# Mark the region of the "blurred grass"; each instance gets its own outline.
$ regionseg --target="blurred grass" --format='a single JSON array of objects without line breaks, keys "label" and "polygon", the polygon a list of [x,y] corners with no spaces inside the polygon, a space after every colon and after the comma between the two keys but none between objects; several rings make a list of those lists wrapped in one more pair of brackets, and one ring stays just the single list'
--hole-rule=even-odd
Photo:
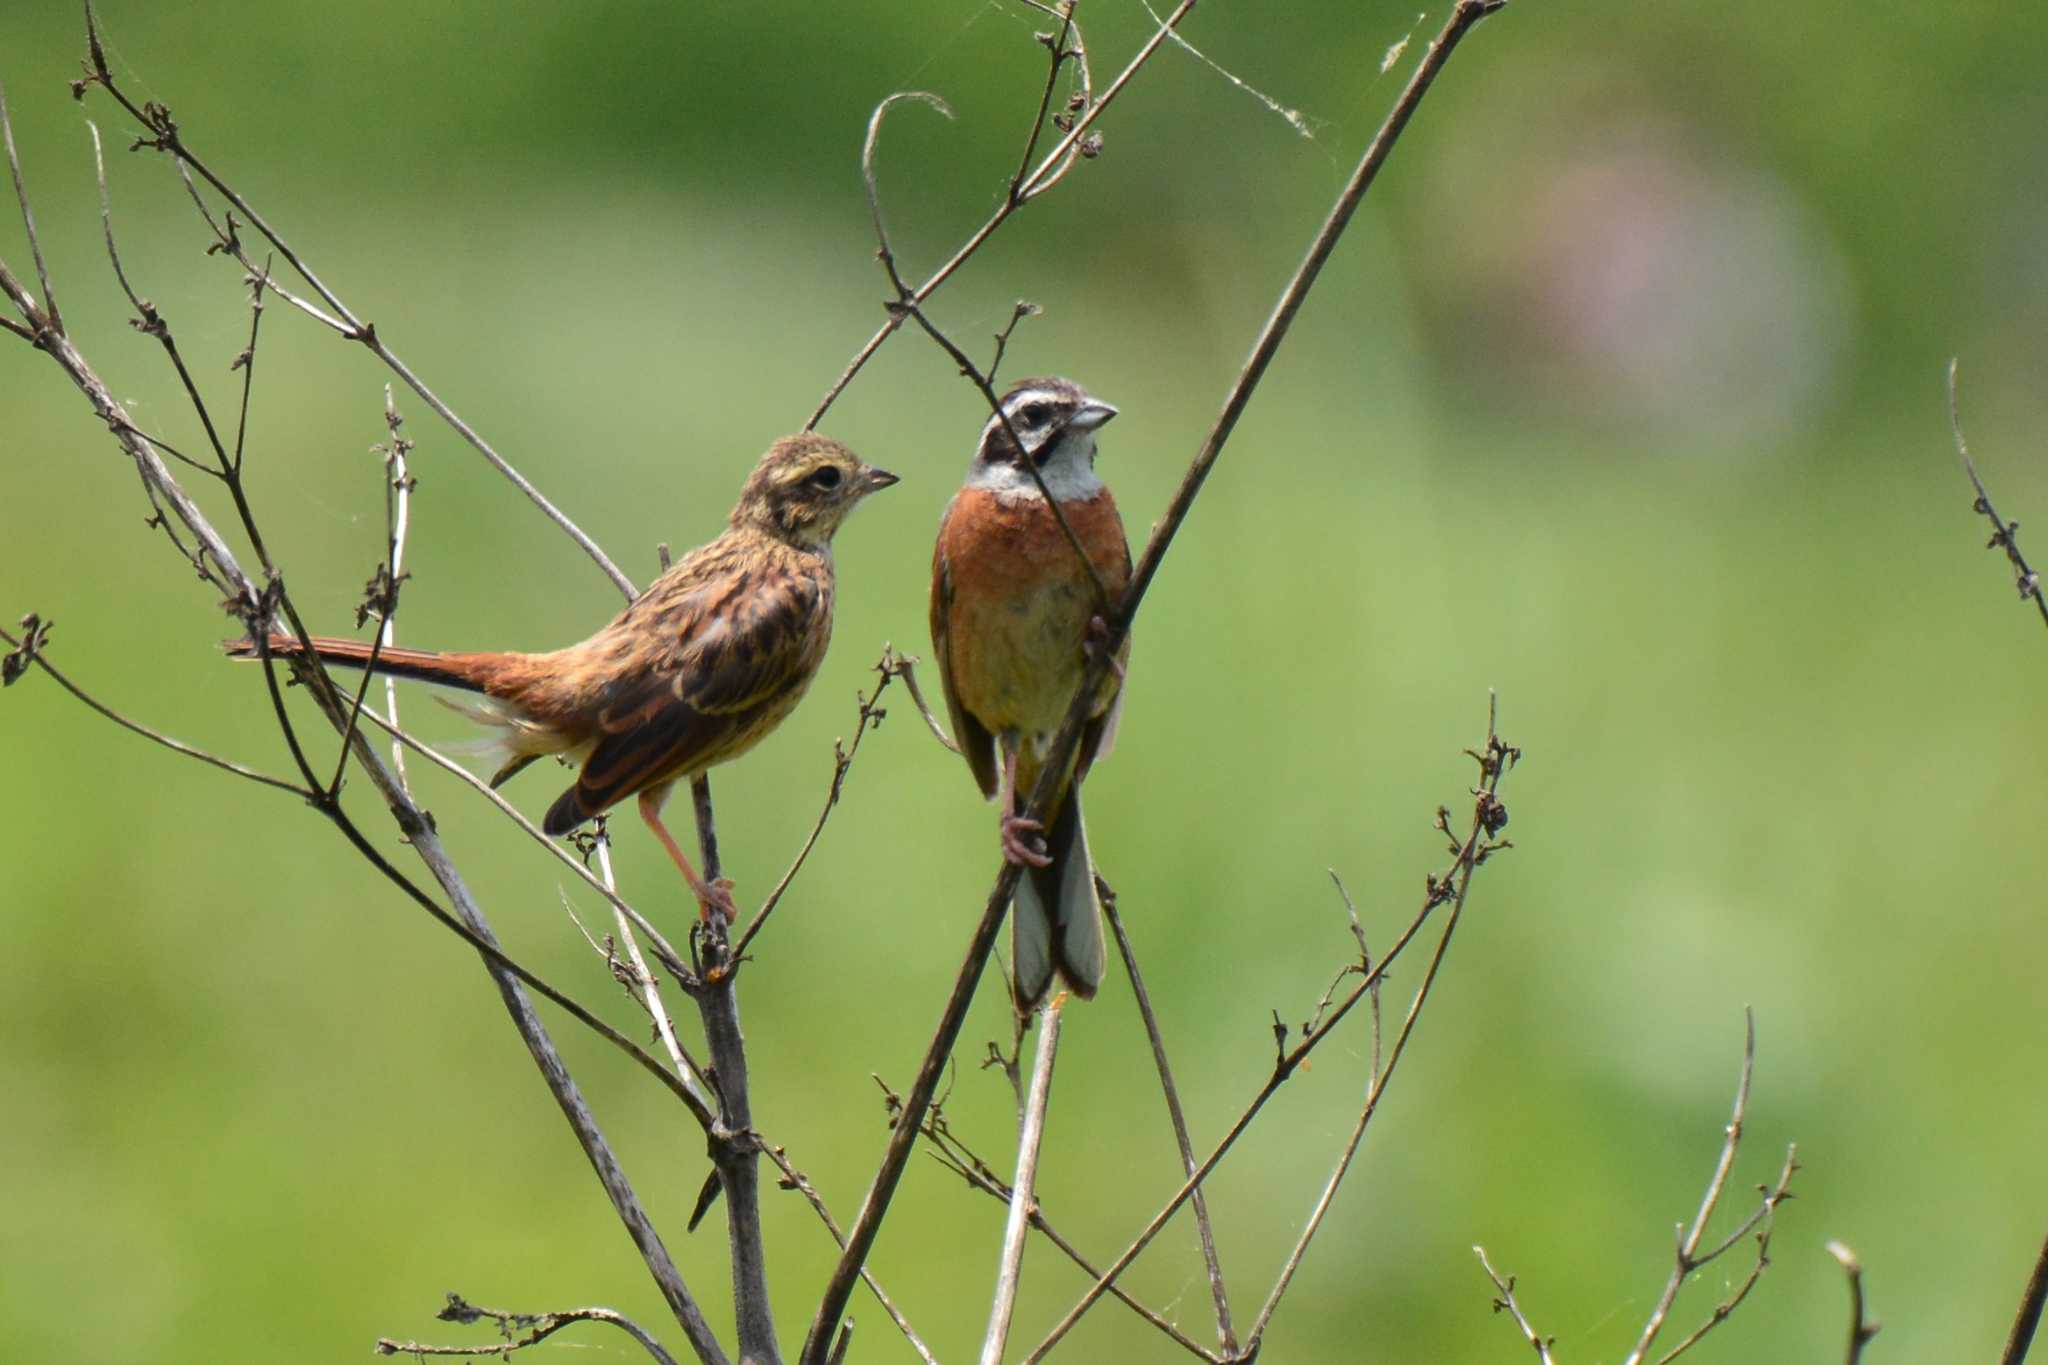
[{"label": "blurred grass", "polygon": [[[1439,857],[1429,812],[1462,797],[1490,686],[1527,761],[1505,790],[1518,849],[1484,871],[1449,971],[1357,1171],[1269,1339],[1269,1360],[1512,1358],[1468,1247],[1483,1240],[1572,1360],[1624,1355],[1712,1161],[1751,1004],[1761,1047],[1741,1188],[1770,1178],[1787,1140],[1807,1163],[1761,1290],[1705,1350],[1720,1360],[1832,1359],[1847,1307],[1828,1237],[1862,1254],[1887,1359],[1981,1356],[2000,1338],[2040,1232],[2040,1055],[2041,642],[1982,543],[1949,450],[1939,373],[1959,351],[1972,447],[2010,515],[2048,505],[2041,386],[2040,12],[1981,3],[1918,12],[1517,5],[1477,34],[1425,108],[1221,462],[1141,618],[1123,737],[1089,790],[1093,841],[1144,954],[1201,1143],[1255,1088],[1270,1058],[1269,1009],[1304,1015],[1349,943],[1324,869],[1339,869],[1384,943]],[[925,5],[828,20],[801,6],[262,10],[238,0],[207,13],[110,5],[117,66],[268,212],[384,337],[644,582],[657,540],[689,546],[714,532],[754,451],[799,421],[881,315],[854,155],[872,101],[902,85],[942,92],[961,116],[891,121],[882,175],[906,268],[935,260],[994,204],[1039,70],[1024,10]],[[139,745],[30,677],[0,711],[9,894],[0,898],[0,1358],[34,1360],[353,1355],[379,1333],[426,1336],[442,1290],[527,1309],[597,1299],[659,1324],[659,1305],[467,953],[384,890],[305,811]],[[1124,408],[1102,456],[1135,537],[1157,516],[1302,242],[1395,87],[1372,73],[1411,12],[1330,5],[1198,12],[1189,37],[1237,76],[1318,120],[1311,142],[1183,53],[1167,53],[1107,122],[1108,153],[1018,220],[942,297],[937,316],[967,341],[1037,299],[1010,366],[1072,373]],[[752,969],[747,1004],[760,1122],[848,1218],[884,1137],[873,1072],[905,1085],[993,865],[988,810],[899,702]],[[57,372],[17,346],[4,356],[0,610],[55,618],[54,658],[107,701],[201,743],[283,770],[255,680],[211,647],[232,626],[146,532],[134,483]],[[906,337],[885,350],[826,426],[907,479],[844,535],[838,643],[812,698],[773,741],[717,781],[726,852],[743,894],[767,888],[806,830],[880,643],[921,647],[930,532],[965,459],[978,403],[934,350]],[[381,372],[273,309],[252,422],[255,497],[302,606],[339,630],[378,554]],[[421,480],[400,639],[461,647],[559,644],[614,608],[598,574],[403,394]],[[146,426],[192,437],[183,405],[105,272],[81,115],[61,85],[83,43],[68,5],[0,14],[0,62],[62,303],[82,346]],[[1070,1019],[1044,1194],[1063,1230],[1106,1256],[1178,1182],[1128,999],[1118,989]],[[1358,1097],[1364,1045],[1354,1034],[1289,1086],[1215,1187],[1225,1266],[1248,1314],[1309,1205]],[[247,318],[162,166],[112,156],[125,258],[224,403]],[[980,1331],[998,1212],[920,1161],[875,1266],[948,1359]],[[420,790],[521,956],[594,1001],[612,989],[559,911],[557,872],[456,785],[425,773]],[[631,1069],[560,1029],[648,1201],[677,1226],[704,1173],[698,1145]],[[1132,1279],[1199,1337],[1208,1310],[1191,1231],[1177,1223]],[[773,1200],[774,1277],[787,1305],[808,1300],[831,1246],[794,1199]],[[948,1111],[1004,1166],[1005,1090],[965,1067]],[[1075,1336],[1081,1358],[1159,1359],[1153,1339],[1107,1308]],[[1145,31],[1140,7],[1085,9],[1101,78]],[[623,876],[652,912],[686,914],[642,839],[623,835]],[[1051,1321],[1080,1277],[1036,1252],[1020,1332]],[[721,1321],[723,1239],[710,1227],[673,1248]],[[879,1315],[857,1299],[862,1358],[893,1358]],[[1709,1272],[1678,1315],[1703,1313],[1730,1276]],[[407,714],[433,735],[463,731],[418,697]],[[1004,1033],[990,999],[968,1039]]]}]

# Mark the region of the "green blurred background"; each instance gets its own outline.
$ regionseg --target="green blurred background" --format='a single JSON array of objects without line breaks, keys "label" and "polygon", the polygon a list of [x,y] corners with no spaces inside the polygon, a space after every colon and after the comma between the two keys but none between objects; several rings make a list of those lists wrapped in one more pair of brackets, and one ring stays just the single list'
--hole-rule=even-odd
[{"label": "green blurred background", "polygon": [[[1325,869],[1339,869],[1385,943],[1442,855],[1430,812],[1462,802],[1491,687],[1526,762],[1505,788],[1517,849],[1483,873],[1451,963],[1352,1180],[1269,1337],[1268,1361],[1521,1359],[1469,1249],[1483,1241],[1571,1361],[1619,1360],[1654,1299],[1720,1138],[1751,1004],[1760,1056],[1736,1200],[1797,1140],[1804,1165],[1764,1282],[1706,1359],[1838,1360],[1848,1306],[1829,1237],[1865,1258],[1883,1361],[1988,1358],[2048,1222],[2043,1146],[2044,638],[1991,556],[1951,453],[1940,375],[1959,353],[1972,446],[2008,512],[2044,517],[2048,11],[2014,4],[1516,4],[1470,39],[1392,160],[1199,502],[1141,617],[1120,748],[1089,788],[1093,843],[1135,930],[1204,1145],[1266,1075],[1270,1010],[1302,1019],[1349,945]],[[960,118],[903,110],[884,139],[884,186],[906,269],[932,265],[995,205],[1042,77],[1041,18],[1011,4],[153,5],[107,0],[112,57],[429,381],[644,582],[657,545],[713,534],[755,452],[804,417],[882,313],[856,159],[868,109],[896,88],[937,90]],[[305,809],[132,740],[33,676],[4,696],[0,933],[0,1359],[354,1359],[379,1334],[450,1338],[430,1317],[443,1289],[522,1309],[604,1301],[659,1326],[661,1307],[469,951],[387,888]],[[1106,153],[1023,214],[939,297],[934,315],[978,351],[1021,296],[1047,309],[1018,332],[1007,373],[1067,372],[1123,407],[1101,457],[1136,538],[1155,520],[1301,248],[1441,15],[1394,4],[1211,4],[1185,30],[1218,65],[1303,117],[1311,138],[1186,51],[1164,51],[1105,120]],[[745,980],[758,1120],[849,1219],[885,1136],[874,1073],[906,1085],[996,861],[991,818],[962,767],[897,706]],[[229,620],[151,532],[134,478],[57,369],[14,343],[0,348],[0,612],[55,619],[54,658],[107,701],[199,743],[284,771],[257,675],[220,659]],[[843,535],[838,641],[807,706],[717,786],[725,848],[743,898],[763,894],[805,833],[882,642],[923,649],[928,540],[983,416],[940,353],[905,334],[837,405],[825,428],[906,477]],[[344,631],[380,546],[381,369],[315,327],[272,309],[251,422],[253,498],[317,627]],[[402,642],[543,648],[578,637],[618,605],[593,567],[408,395],[418,486]],[[0,63],[60,298],[78,341],[143,426],[196,447],[190,415],[105,267],[84,116],[128,138],[109,101],[67,94],[84,43],[75,6],[37,1],[0,12]],[[1127,987],[1070,1014],[1043,1193],[1051,1216],[1106,1257],[1177,1182]],[[1255,1310],[1357,1107],[1367,1044],[1350,1031],[1287,1089],[1213,1187],[1239,1313]],[[113,152],[113,192],[130,275],[167,314],[219,403],[246,326],[240,291],[163,163]],[[920,1158],[873,1265],[947,1359],[964,1358],[984,1319],[1001,1212]],[[432,774],[418,784],[502,933],[525,960],[638,1027],[560,907],[561,870],[466,791]],[[556,1028],[691,1279],[726,1325],[722,1230],[680,1231],[706,1166],[689,1122],[647,1081],[564,1020]],[[772,1271],[793,1349],[833,1248],[795,1196],[769,1193]],[[1204,1340],[1210,1313],[1189,1226],[1180,1221],[1128,1279]],[[966,1064],[952,1096],[954,1125],[1007,1167],[1007,1089]],[[1086,1320],[1070,1358],[1168,1360],[1174,1350],[1113,1305]],[[1103,80],[1151,26],[1142,4],[1088,0],[1081,14]],[[679,929],[689,911],[643,833],[622,832],[627,889]],[[1083,1282],[1037,1248],[1018,1333],[1033,1340]],[[907,1359],[872,1303],[856,1298],[858,1360]],[[1690,1289],[1674,1321],[1687,1328],[1742,1274],[1740,1252]],[[984,991],[962,1057],[1005,1029],[1002,1002]],[[409,715],[444,739],[465,728],[415,695]],[[362,782],[353,809],[407,861]],[[553,784],[531,775],[508,790],[536,812]]]}]

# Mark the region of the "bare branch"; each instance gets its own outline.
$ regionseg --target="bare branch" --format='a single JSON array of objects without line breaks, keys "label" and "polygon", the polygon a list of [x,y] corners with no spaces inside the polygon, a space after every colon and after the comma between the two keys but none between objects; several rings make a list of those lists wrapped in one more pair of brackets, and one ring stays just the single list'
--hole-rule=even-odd
[{"label": "bare branch", "polygon": [[[797,1191],[810,1205],[834,1240],[843,1248],[844,1236],[823,1200],[807,1177],[790,1163],[784,1148],[768,1144],[763,1140],[760,1151],[783,1173],[780,1187]],[[937,1365],[937,1361],[928,1347],[865,1266],[861,1272],[861,1278],[899,1331],[926,1365]]]},{"label": "bare branch", "polygon": [[[1847,1276],[1851,1298],[1851,1318],[1845,1358],[1846,1365],[1858,1365],[1868,1342],[1877,1335],[1880,1325],[1867,1319],[1860,1261],[1849,1247],[1839,1241],[1829,1241],[1827,1249],[1841,1264]],[[2021,1343],[2019,1356],[2012,1355],[2009,1341],[2007,1355],[2002,1357],[2001,1365],[2018,1365],[2025,1355],[2025,1344]]]},{"label": "bare branch", "polygon": [[[190,167],[257,231],[324,302],[333,316],[323,319],[375,355],[492,466],[588,555],[629,600],[637,595],[632,583],[588,536],[444,402],[380,339],[373,324],[361,320],[318,278],[297,251],[249,203],[194,153],[168,109],[152,101],[138,107],[120,86],[109,68],[99,36],[97,18],[88,2],[86,14],[92,75],[89,83],[103,87],[146,134],[135,145],[169,153],[180,168]],[[268,272],[257,272],[230,228],[226,230],[208,220],[220,244],[253,275],[267,282]],[[304,310],[308,305],[278,291]]]},{"label": "bare branch", "polygon": [[1968,453],[1959,417],[1958,386],[1958,362],[1952,358],[1948,372],[1948,391],[1952,430],[1957,453],[1976,493],[1973,509],[1989,521],[1994,529],[1986,548],[2001,549],[2015,571],[2017,591],[2022,600],[2032,599],[2044,622],[2048,625],[2048,598],[2044,593],[2039,574],[2033,570],[2017,545],[2018,523],[2003,520],[1991,502],[1989,494]]},{"label": "bare branch", "polygon": [[592,1307],[527,1314],[472,1306],[455,1294],[449,1294],[447,1305],[435,1316],[442,1321],[469,1324],[488,1318],[495,1322],[504,1338],[498,1342],[474,1346],[440,1345],[380,1338],[373,1347],[378,1355],[504,1357],[544,1341],[565,1328],[581,1322],[596,1322],[616,1327],[634,1339],[658,1365],[676,1365],[675,1360],[650,1333],[629,1318],[608,1308]]},{"label": "bare branch", "polygon": [[[40,314],[42,321],[38,322],[35,309],[25,309],[24,314],[36,330],[44,326],[61,335],[65,329],[49,276],[14,138],[11,120],[7,115],[7,102],[4,82],[0,82],[0,139],[4,144],[18,207],[22,217],[33,261],[42,292]],[[27,333],[33,340],[34,330]]]},{"label": "bare branch", "polygon": [[[1074,751],[1091,702],[1113,662],[1163,558],[1320,271],[1421,100],[1466,33],[1506,0],[1457,0],[1448,19],[1361,160],[1275,308],[1223,408],[1147,546],[1098,650],[1094,651],[1059,732],[1044,758],[1045,766],[1023,814],[1027,818],[1042,817]],[[1021,868],[1006,861],[985,905],[899,1121],[813,1319],[801,1357],[802,1365],[823,1365],[859,1266],[865,1259],[909,1157],[925,1109],[929,1106],[1019,877]],[[1185,0],[1109,92],[1076,123],[1073,140],[1193,5]],[[1001,221],[1000,216],[913,296],[920,303]],[[886,331],[858,358],[839,387],[844,385],[886,337]]]},{"label": "bare branch", "polygon": [[1767,1267],[1771,1217],[1780,1203],[1789,1196],[1789,1183],[1797,1169],[1796,1146],[1789,1149],[1776,1187],[1762,1187],[1761,1206],[1718,1243],[1703,1253],[1700,1248],[1705,1231],[1724,1193],[1742,1137],[1754,1068],[1755,1026],[1753,1011],[1745,1009],[1745,1044],[1739,1081],[1731,1116],[1714,1169],[1692,1223],[1679,1226],[1673,1268],[1633,1350],[1626,1359],[1626,1365],[1640,1365],[1659,1334],[1687,1277],[1726,1252],[1758,1227],[1756,1262],[1749,1276],[1732,1297],[1717,1307],[1706,1323],[1660,1359],[1660,1363],[1677,1357],[1732,1312]]},{"label": "bare branch", "polygon": [[[1479,864],[1509,845],[1496,837],[1507,821],[1506,809],[1498,799],[1499,785],[1518,760],[1521,752],[1500,738],[1497,728],[1497,699],[1489,693],[1488,731],[1482,749],[1465,751],[1480,764],[1479,781],[1472,791],[1474,806],[1469,832],[1461,839],[1452,838],[1452,868],[1441,877],[1426,877],[1424,903],[1415,925],[1437,905],[1448,901],[1450,908],[1434,950],[1382,1069],[1377,1063],[1379,1038],[1379,991],[1388,964],[1403,945],[1399,943],[1350,998],[1354,1002],[1362,991],[1372,999],[1374,1062],[1365,1097],[1353,1129],[1247,1337],[1247,1353],[1256,1356],[1263,1342],[1263,1335],[1335,1199],[1406,1048],[1460,922],[1471,879]],[[1448,815],[1440,808],[1436,827],[1449,835]]]},{"label": "bare branch", "polygon": [[[1011,1200],[1010,1187],[951,1128],[944,1115],[942,1103],[935,1101],[921,1130],[931,1144],[929,1154],[944,1167],[958,1176],[972,1189],[982,1192],[1007,1208]],[[1194,1341],[1160,1313],[1131,1296],[1120,1284],[1112,1284],[1108,1292],[1156,1330],[1196,1357],[1220,1365],[1227,1358]],[[1043,1200],[1035,1197],[1029,1224],[1091,1279],[1099,1278],[1099,1268],[1055,1227],[1045,1212]],[[900,1097],[893,1096],[892,1113],[900,1112]]]},{"label": "bare branch", "polygon": [[1491,1264],[1483,1247],[1474,1245],[1474,1251],[1499,1296],[1492,1302],[1495,1313],[1507,1311],[1536,1355],[1541,1365],[1553,1365],[1552,1348],[1556,1338],[1540,1336],[1525,1316],[1514,1295],[1515,1278],[1501,1276]]},{"label": "bare branch", "polygon": [[743,931],[731,952],[735,964],[744,960],[746,951],[808,859],[841,796],[845,781],[867,731],[878,725],[887,712],[877,705],[894,677],[907,673],[909,665],[885,643],[882,654],[874,666],[879,676],[873,692],[864,696],[857,692],[858,720],[851,744],[834,743],[834,767],[823,806],[807,838],[786,872]]},{"label": "bare branch", "polygon": [[[1152,59],[1169,34],[1195,6],[1196,0],[1182,0],[1156,33],[1146,42],[1099,99],[1091,99],[1067,133],[1017,190],[1007,195],[989,219],[909,297],[912,305],[921,305],[985,244],[1010,216],[1039,193],[1051,188],[1066,173],[1096,120],[1103,115],[1134,76]],[[886,323],[859,350],[805,423],[805,430],[815,429],[831,406],[906,319],[907,314],[892,312]]]},{"label": "bare branch", "polygon": [[[951,119],[952,111],[944,101],[926,92],[898,92],[881,101],[871,115],[862,153],[862,172],[878,242],[877,259],[882,264],[896,297],[885,306],[908,312],[930,338],[952,357],[961,375],[972,381],[1018,451],[1026,450],[991,383],[966,353],[925,315],[897,267],[884,222],[874,162],[880,130],[888,110],[900,100],[923,101]],[[1053,497],[1035,460],[1021,461],[1093,586],[1098,611],[1107,611],[1110,604],[1106,586],[1057,499]],[[1007,332],[999,340],[999,353]]]},{"label": "bare branch", "polygon": [[[2043,1312],[2044,1301],[2048,1301],[2048,1243],[2044,1243],[2042,1250],[2034,1265],[2000,1361],[2000,1365],[2023,1365]],[[1860,1274],[1855,1279],[1853,1290],[1859,1303],[1858,1314],[1860,1318]],[[1873,1335],[1876,1330],[1874,1326],[1869,1330]]]},{"label": "bare branch", "polygon": [[32,612],[21,619],[20,625],[24,635],[19,639],[0,628],[0,640],[13,648],[0,662],[0,682],[11,685],[31,666],[39,667],[72,696],[102,717],[165,748],[244,778],[310,800],[313,793],[291,782],[257,771],[188,744],[131,719],[94,698],[48,661],[45,648],[53,623],[43,621]]},{"label": "bare branch", "polygon": [[1045,1127],[1063,1013],[1057,999],[1037,1011],[1040,1024],[1030,1087],[1020,1126],[1015,1179],[1012,1184],[1002,1249],[990,1319],[980,1357],[981,1365],[1001,1365],[1020,1284],[1025,1241],[1036,1202],[1036,1173]]},{"label": "bare branch", "polygon": [[393,739],[470,786],[562,864],[576,874],[646,936],[659,961],[689,989],[695,988],[696,978],[685,958],[649,919],[579,861],[561,842],[548,836],[492,788],[460,764],[393,724],[390,718],[366,706],[363,716]]},{"label": "bare branch", "polygon": [[[1098,897],[1124,963],[1152,1052],[1185,1176],[1193,1176],[1195,1160],[1184,1113],[1153,1007],[1121,917],[1115,892],[1098,874],[1096,878]],[[1217,1334],[1225,1356],[1236,1355],[1237,1343],[1226,1287],[1204,1192],[1198,1186],[1190,1195],[1217,1320]]]}]

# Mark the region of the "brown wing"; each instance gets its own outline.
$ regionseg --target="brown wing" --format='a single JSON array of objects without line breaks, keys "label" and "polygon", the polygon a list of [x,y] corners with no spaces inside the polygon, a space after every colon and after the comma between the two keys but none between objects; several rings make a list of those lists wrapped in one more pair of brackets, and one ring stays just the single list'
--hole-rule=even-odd
[{"label": "brown wing", "polygon": [[930,603],[930,628],[944,696],[956,741],[984,797],[992,800],[999,790],[999,773],[995,742],[991,733],[961,705],[955,683],[950,648],[950,634],[953,587],[945,555],[946,525],[958,500],[948,507],[935,548]]},{"label": "brown wing", "polygon": [[574,784],[551,808],[545,828],[558,833],[635,793],[682,775],[693,774],[742,750],[781,719],[805,688],[821,660],[830,629],[830,584],[818,576],[756,564],[658,601],[644,601],[613,627],[627,639],[659,641],[652,647],[620,651],[633,662],[607,680],[597,716],[599,735]]},{"label": "brown wing", "polygon": [[[1106,710],[1085,724],[1077,751],[1076,780],[1084,779],[1095,761],[1108,756],[1114,747],[1123,705],[1122,682],[1113,671],[1106,682],[1115,691]],[[1121,554],[1115,565],[1105,565],[1099,554],[1093,556],[1107,591],[1113,598],[1120,598],[1130,582],[1133,566],[1129,544],[1112,504],[1108,525]],[[1118,654],[1119,665],[1128,665],[1131,649],[1131,636],[1126,634]]]}]

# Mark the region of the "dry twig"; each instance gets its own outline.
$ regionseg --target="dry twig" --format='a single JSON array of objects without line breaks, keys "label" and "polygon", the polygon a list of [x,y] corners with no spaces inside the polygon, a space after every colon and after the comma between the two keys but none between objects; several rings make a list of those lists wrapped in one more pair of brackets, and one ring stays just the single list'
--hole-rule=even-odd
[{"label": "dry twig", "polygon": [[[1254,345],[1252,353],[1138,563],[1063,722],[1045,758],[1046,766],[1024,812],[1026,819],[1041,816],[1077,744],[1090,702],[1115,658],[1162,559],[1321,270],[1408,121],[1464,36],[1479,22],[1504,6],[1506,0],[1457,0],[1448,19],[1348,181]],[[1021,870],[1006,861],[986,902],[898,1123],[812,1321],[800,1359],[803,1365],[823,1365],[860,1265],[864,1262],[897,1186],[1009,904]],[[920,304],[1008,214],[1005,210],[911,297]],[[1140,56],[1149,55],[1191,6],[1183,2]],[[884,328],[849,370],[842,387],[894,328]],[[1068,135],[1072,139],[1108,101],[1108,93]],[[1131,66],[1111,93],[1137,69]]]},{"label": "dry twig", "polygon": [[[1846,1365],[1858,1365],[1868,1342],[1877,1335],[1880,1325],[1867,1319],[1861,1265],[1853,1250],[1839,1241],[1829,1241],[1827,1249],[1841,1264],[1847,1277],[1851,1299],[1851,1318],[1845,1358]],[[2000,1365],[2017,1365],[2024,1354],[2024,1346],[2020,1357],[2006,1356]]]},{"label": "dry twig", "polygon": [[1993,529],[1986,548],[2002,550],[2015,572],[2017,589],[2022,601],[2032,599],[2044,622],[2048,625],[2048,598],[2044,593],[2039,574],[2033,570],[2017,544],[2018,521],[2005,521],[1996,510],[1968,452],[1960,422],[1958,394],[1958,362],[1952,358],[1948,372],[1948,392],[1952,431],[1957,453],[1976,493],[1973,509],[1989,521]]},{"label": "dry twig", "polygon": [[658,1365],[677,1365],[674,1359],[650,1333],[629,1318],[610,1309],[593,1307],[529,1314],[484,1308],[468,1304],[460,1295],[450,1293],[446,1306],[435,1315],[439,1320],[467,1325],[486,1319],[495,1322],[503,1338],[498,1342],[473,1346],[440,1345],[380,1338],[374,1345],[378,1355],[485,1357],[507,1358],[513,1353],[538,1344],[564,1329],[581,1322],[596,1322],[616,1327],[633,1338]]}]

